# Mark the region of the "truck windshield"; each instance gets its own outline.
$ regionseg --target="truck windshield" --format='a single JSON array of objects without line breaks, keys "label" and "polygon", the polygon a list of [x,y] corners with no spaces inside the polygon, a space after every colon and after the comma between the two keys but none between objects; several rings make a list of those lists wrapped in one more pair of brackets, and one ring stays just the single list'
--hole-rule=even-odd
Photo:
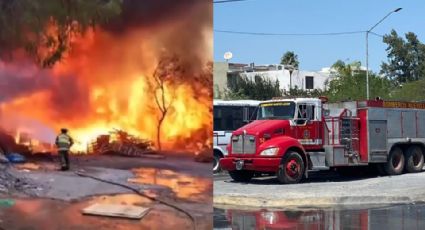
[{"label": "truck windshield", "polygon": [[269,103],[266,103],[260,104],[257,116],[257,119],[260,120],[283,119],[290,119],[294,118],[295,107],[295,103],[293,102],[273,102]]}]

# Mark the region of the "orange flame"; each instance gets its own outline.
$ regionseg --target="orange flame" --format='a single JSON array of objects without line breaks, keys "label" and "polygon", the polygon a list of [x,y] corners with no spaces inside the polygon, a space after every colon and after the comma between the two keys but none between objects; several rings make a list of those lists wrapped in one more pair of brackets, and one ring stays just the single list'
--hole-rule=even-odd
[{"label": "orange flame", "polygon": [[[129,32],[124,35],[116,35],[100,30],[89,30],[83,36],[73,39],[72,48],[60,62],[56,63],[48,73],[51,80],[51,85],[14,98],[0,105],[0,112],[7,117],[19,116],[36,120],[55,131],[67,126],[76,143],[72,150],[79,151],[85,151],[89,142],[94,140],[98,135],[106,134],[114,129],[121,129],[140,137],[156,141],[157,125],[161,114],[155,102],[153,89],[148,84],[154,82],[152,76],[159,60],[159,53],[165,52],[157,41],[158,37],[143,31],[135,31]],[[172,103],[161,129],[162,146],[169,149],[179,145],[183,150],[193,142],[204,143],[209,141],[212,125],[210,86],[194,90],[193,83],[190,79],[182,82],[173,84],[167,83],[165,87],[165,100]],[[36,139],[43,134],[33,130],[32,134]],[[163,34],[166,29],[157,32]],[[28,131],[32,127],[25,127]],[[206,47],[209,41],[205,41]],[[15,127],[17,129],[24,127]]]}]

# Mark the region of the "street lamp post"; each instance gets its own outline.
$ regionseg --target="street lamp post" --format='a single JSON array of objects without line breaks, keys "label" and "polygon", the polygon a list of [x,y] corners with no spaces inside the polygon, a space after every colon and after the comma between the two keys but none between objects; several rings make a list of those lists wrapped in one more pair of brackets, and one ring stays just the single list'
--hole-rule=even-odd
[{"label": "street lamp post", "polygon": [[369,100],[369,77],[368,60],[368,36],[371,31],[378,25],[393,13],[400,11],[403,8],[398,8],[390,12],[373,26],[368,30],[366,32],[366,84],[367,96],[367,100]]}]

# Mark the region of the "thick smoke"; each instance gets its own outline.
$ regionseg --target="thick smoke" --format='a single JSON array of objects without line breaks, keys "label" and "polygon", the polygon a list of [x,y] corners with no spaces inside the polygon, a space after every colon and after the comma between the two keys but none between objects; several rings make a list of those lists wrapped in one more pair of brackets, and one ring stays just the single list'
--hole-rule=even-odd
[{"label": "thick smoke", "polygon": [[18,97],[25,96],[34,92],[48,88],[52,86],[52,78],[51,78],[48,70],[42,70],[38,69],[38,67],[31,63],[22,61],[19,65],[15,63],[9,63],[7,64],[0,61],[0,103],[5,102],[11,99]]},{"label": "thick smoke", "polygon": [[[101,28],[116,37],[123,36],[134,30],[145,31],[143,36],[155,35],[157,52],[156,56],[160,58],[173,56],[178,57],[179,64],[184,70],[184,74],[181,80],[189,82],[195,77],[200,75],[205,68],[206,62],[212,59],[212,47],[206,47],[205,41],[212,39],[212,3],[207,0],[146,0],[142,1],[136,0],[123,0],[122,15]],[[52,104],[60,106],[66,103],[72,103],[76,100],[69,100],[72,97],[84,98],[87,94],[88,88],[81,84],[72,76],[64,76],[53,80],[50,70],[40,69],[28,59],[23,60],[14,58],[12,63],[5,63],[0,61],[0,102],[27,95],[40,90],[48,89],[52,90]],[[83,100],[75,104],[80,106],[83,111],[85,105]],[[165,32],[158,30],[164,27],[168,27]],[[141,65],[148,60],[140,60]],[[140,37],[141,43],[145,37]]]},{"label": "thick smoke", "polygon": [[[185,67],[188,75],[195,75],[201,71],[207,61],[212,60],[212,46],[204,43],[209,40],[212,41],[212,2],[208,0],[180,0],[176,1],[168,0],[147,0],[143,1],[137,0],[125,0],[123,4],[123,10],[120,18],[104,27],[107,31],[111,31],[119,36],[131,30],[143,28],[149,34],[158,34],[158,29],[164,26],[168,27],[167,33],[160,33],[161,37],[157,39],[158,41],[158,52],[163,52],[172,55],[178,56],[181,62],[180,64]],[[188,77],[188,81],[192,80]]]},{"label": "thick smoke", "polygon": [[200,5],[211,5],[211,1],[205,0],[177,0],[179,1],[171,0],[123,0],[122,11],[121,16],[112,22],[104,26],[110,30],[120,33],[132,27],[136,28],[145,27],[156,27],[165,22],[170,21],[181,20],[184,14],[192,11]]},{"label": "thick smoke", "polygon": [[83,85],[72,75],[64,75],[55,78],[51,69],[41,69],[29,61],[24,60],[20,60],[19,64],[16,62],[4,64],[0,62],[0,105],[16,98],[22,98],[37,92],[41,92],[48,91],[50,102],[52,107],[58,109],[57,113],[67,119],[67,115],[75,114],[75,110],[78,110],[80,115],[88,111],[87,100],[85,100],[90,90],[88,86]]}]

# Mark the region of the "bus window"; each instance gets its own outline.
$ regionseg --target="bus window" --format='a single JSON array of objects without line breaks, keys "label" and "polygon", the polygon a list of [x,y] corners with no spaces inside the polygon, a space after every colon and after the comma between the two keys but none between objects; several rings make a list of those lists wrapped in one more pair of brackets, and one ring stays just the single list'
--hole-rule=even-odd
[{"label": "bus window", "polygon": [[243,122],[248,123],[250,118],[249,113],[249,107],[243,107]]},{"label": "bus window", "polygon": [[213,111],[213,120],[214,118],[213,124],[214,128],[213,126],[214,131],[222,130],[222,115],[221,110],[222,112],[222,107],[216,106],[214,106]]},{"label": "bus window", "polygon": [[244,107],[234,106],[215,106],[214,109],[214,131],[218,131],[220,130],[227,131],[231,131],[235,130],[244,125]]},{"label": "bus window", "polygon": [[249,112],[250,118],[249,116],[249,121],[252,121],[256,119],[257,115],[257,111],[258,111],[256,106],[250,106],[249,108]]}]

